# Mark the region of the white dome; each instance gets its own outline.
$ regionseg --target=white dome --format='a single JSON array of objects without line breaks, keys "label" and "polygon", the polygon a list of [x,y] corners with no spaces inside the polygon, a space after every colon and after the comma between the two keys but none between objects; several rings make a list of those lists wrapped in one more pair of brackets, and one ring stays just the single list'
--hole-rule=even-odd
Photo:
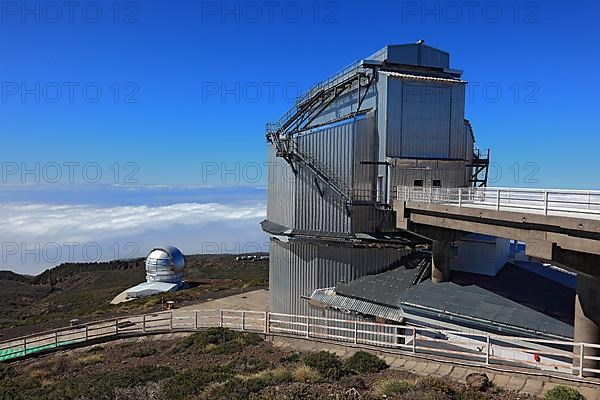
[{"label": "white dome", "polygon": [[172,246],[166,246],[162,247],[156,247],[150,252],[146,259],[147,282],[159,282],[180,283],[183,279],[183,272],[185,265],[185,260],[183,255],[180,250]]}]

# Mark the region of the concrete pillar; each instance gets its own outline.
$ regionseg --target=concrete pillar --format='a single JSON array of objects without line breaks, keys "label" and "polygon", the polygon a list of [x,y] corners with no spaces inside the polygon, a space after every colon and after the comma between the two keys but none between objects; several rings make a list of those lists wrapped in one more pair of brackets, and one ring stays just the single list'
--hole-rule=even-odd
[{"label": "concrete pillar", "polygon": [[450,281],[450,257],[451,241],[442,241],[434,240],[432,247],[432,281],[435,283],[440,283]]},{"label": "concrete pillar", "polygon": [[[577,284],[575,304],[574,333],[574,342],[579,342],[595,344],[600,344],[600,278],[587,276],[580,274],[577,277]],[[574,349],[574,355],[573,359],[574,373],[579,373],[581,348],[577,345]],[[600,362],[595,360],[584,360],[583,364],[584,368],[600,369]],[[584,356],[589,356],[600,357],[600,349],[584,347]],[[598,375],[591,373],[584,373],[584,376],[593,376]]]}]

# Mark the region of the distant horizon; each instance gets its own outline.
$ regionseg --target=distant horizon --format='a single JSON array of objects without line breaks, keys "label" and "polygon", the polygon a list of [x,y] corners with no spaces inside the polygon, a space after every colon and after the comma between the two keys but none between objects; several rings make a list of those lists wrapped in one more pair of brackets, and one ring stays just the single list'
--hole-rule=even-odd
[{"label": "distant horizon", "polygon": [[0,262],[0,270],[9,270],[17,273],[36,274],[64,262],[94,262],[146,256],[150,247],[163,244],[171,244],[178,247],[186,254],[220,254],[268,251],[268,241],[259,224],[266,216],[266,190],[253,187],[221,188],[161,188],[143,189],[133,193],[124,187],[112,187],[107,191],[102,191],[107,187],[91,186],[89,192],[78,192],[76,197],[69,191],[65,194],[58,190],[35,193],[17,191],[10,202],[6,199],[11,196],[5,192],[0,192],[0,240],[2,255]]}]

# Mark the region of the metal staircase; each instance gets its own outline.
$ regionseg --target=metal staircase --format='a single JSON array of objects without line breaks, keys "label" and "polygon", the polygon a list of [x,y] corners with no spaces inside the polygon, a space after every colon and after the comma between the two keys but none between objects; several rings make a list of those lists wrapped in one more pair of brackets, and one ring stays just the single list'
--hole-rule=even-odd
[{"label": "metal staircase", "polygon": [[[309,90],[303,97],[299,98],[294,106],[276,123],[267,124],[266,131],[267,142],[274,144],[277,150],[277,156],[284,158],[295,170],[294,161],[303,164],[310,170],[348,205],[353,203],[353,197],[352,189],[329,167],[301,149],[294,137],[298,133],[316,127],[311,124],[337,99],[356,85],[359,92],[358,103],[354,112],[345,117],[349,118],[357,115],[361,110],[361,106],[374,79],[374,74],[367,69],[363,68],[361,63],[355,63],[326,81],[319,84]],[[361,90],[364,86],[365,88],[361,98]]]},{"label": "metal staircase", "polygon": [[333,169],[311,156],[307,153],[300,150],[296,142],[290,139],[292,142],[295,149],[293,153],[294,155],[294,159],[300,162],[310,169],[315,175],[339,196],[344,200],[347,205],[350,205],[353,201],[353,196],[351,187],[346,184],[342,178],[337,175]]},{"label": "metal staircase", "polygon": [[480,149],[476,148],[473,154],[473,162],[466,166],[473,168],[472,176],[469,182],[475,187],[486,187],[487,185],[489,168],[490,156],[490,151],[488,148],[485,154]]}]

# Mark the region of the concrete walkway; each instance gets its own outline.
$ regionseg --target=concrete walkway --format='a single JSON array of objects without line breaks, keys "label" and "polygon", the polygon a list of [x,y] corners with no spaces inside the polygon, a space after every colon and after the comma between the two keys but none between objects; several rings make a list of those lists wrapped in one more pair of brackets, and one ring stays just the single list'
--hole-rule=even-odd
[{"label": "concrete walkway", "polygon": [[406,371],[421,376],[429,376],[446,377],[464,384],[466,376],[472,373],[485,373],[492,382],[498,387],[508,390],[520,392],[542,397],[548,391],[558,385],[570,386],[576,389],[589,400],[600,400],[600,381],[593,383],[583,383],[569,377],[561,378],[545,376],[537,372],[525,369],[521,372],[505,371],[500,368],[475,366],[458,360],[438,361],[427,359],[425,355],[417,356],[396,353],[392,350],[383,352],[379,349],[370,348],[361,346],[347,346],[325,341],[310,339],[293,338],[281,336],[274,336],[266,338],[275,345],[284,349],[292,351],[317,351],[324,350],[333,352],[342,357],[349,357],[357,351],[361,350],[368,351],[377,355],[386,361],[391,368]]},{"label": "concrete walkway", "polygon": [[221,309],[234,310],[243,310],[268,311],[269,299],[269,292],[264,289],[243,293],[222,298],[208,301],[179,308],[177,309],[186,311],[191,310],[217,310]]}]

